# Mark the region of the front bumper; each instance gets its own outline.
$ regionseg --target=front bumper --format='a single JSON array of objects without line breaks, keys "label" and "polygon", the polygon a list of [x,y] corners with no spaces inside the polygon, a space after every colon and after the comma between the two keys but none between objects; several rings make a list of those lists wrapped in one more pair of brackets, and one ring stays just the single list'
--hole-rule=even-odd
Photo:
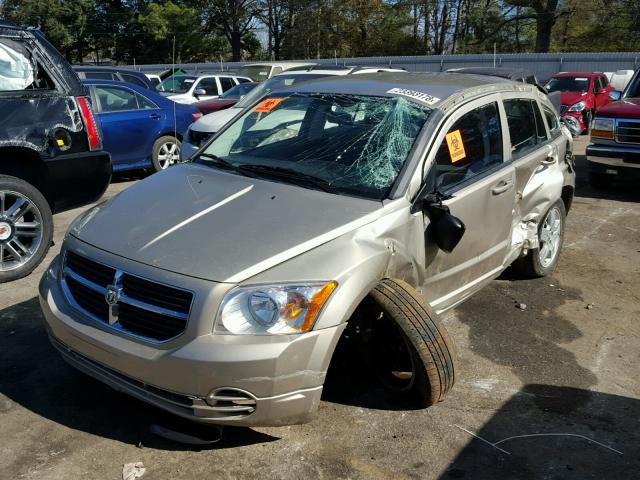
[{"label": "front bumper", "polygon": [[112,174],[112,165],[109,153],[101,152],[84,152],[57,156],[50,159],[45,159],[47,170],[47,190],[46,194],[52,203],[54,213],[89,204],[97,200],[103,195],[110,183]]},{"label": "front bumper", "polygon": [[591,144],[585,149],[590,170],[597,173],[621,174],[632,175],[640,175],[640,144],[636,147],[626,146],[605,145]]},{"label": "front bumper", "polygon": [[[165,345],[154,345],[104,329],[71,307],[59,285],[56,260],[41,279],[39,290],[41,307],[52,343],[71,365],[118,390],[180,416],[200,422],[244,426],[267,426],[303,423],[311,420],[318,407],[329,362],[345,324],[300,335],[259,336],[199,334],[191,336],[189,327],[184,335]],[[212,405],[204,399],[213,392],[219,401]]]}]

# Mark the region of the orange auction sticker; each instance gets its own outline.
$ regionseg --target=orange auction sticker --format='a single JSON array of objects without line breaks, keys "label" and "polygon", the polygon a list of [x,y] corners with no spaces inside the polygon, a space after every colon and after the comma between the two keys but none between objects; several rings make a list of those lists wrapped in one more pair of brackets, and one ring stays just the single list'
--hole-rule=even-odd
[{"label": "orange auction sticker", "polygon": [[465,158],[466,154],[462,140],[460,130],[456,130],[451,132],[446,135],[446,139],[452,164]]},{"label": "orange auction sticker", "polygon": [[284,98],[269,98],[264,100],[256,106],[253,110],[255,112],[267,113],[271,111],[283,101],[286,99]]}]

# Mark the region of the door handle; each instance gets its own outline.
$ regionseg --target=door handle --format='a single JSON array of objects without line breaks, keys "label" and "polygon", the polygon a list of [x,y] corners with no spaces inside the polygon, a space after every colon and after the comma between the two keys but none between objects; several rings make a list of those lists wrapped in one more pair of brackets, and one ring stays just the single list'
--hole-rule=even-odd
[{"label": "door handle", "polygon": [[154,113],[149,116],[150,119],[157,120],[161,118],[162,117],[158,114],[156,114]]},{"label": "door handle", "polygon": [[555,156],[551,155],[549,155],[539,162],[543,165],[551,165],[557,162]]},{"label": "door handle", "polygon": [[493,195],[498,195],[507,191],[514,185],[514,182],[510,180],[511,181],[504,181],[499,182],[491,191]]}]

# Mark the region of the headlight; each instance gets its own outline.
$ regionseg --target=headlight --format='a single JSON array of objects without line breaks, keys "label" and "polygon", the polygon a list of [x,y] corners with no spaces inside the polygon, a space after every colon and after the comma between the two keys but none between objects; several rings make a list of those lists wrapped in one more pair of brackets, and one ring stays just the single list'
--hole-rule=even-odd
[{"label": "headlight", "polygon": [[308,332],[312,329],[321,310],[337,286],[337,282],[331,281],[325,283],[311,284],[242,287],[232,291],[223,300],[214,329],[217,333],[250,334],[254,335],[275,334],[288,334]]},{"label": "headlight", "polygon": [[585,102],[584,101],[580,101],[580,102],[573,104],[568,110],[568,112],[578,112],[583,110],[585,106]]},{"label": "headlight", "polygon": [[591,136],[600,138],[613,139],[614,137],[614,132],[615,124],[614,119],[604,118],[597,118],[597,116],[594,120],[592,125]]}]

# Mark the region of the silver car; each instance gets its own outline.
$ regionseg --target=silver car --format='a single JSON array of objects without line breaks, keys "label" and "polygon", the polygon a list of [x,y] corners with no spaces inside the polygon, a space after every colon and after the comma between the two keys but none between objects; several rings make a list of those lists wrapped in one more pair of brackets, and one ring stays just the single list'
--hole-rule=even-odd
[{"label": "silver car", "polygon": [[60,253],[40,282],[40,300],[52,343],[70,364],[115,388],[178,415],[203,422],[234,425],[282,425],[308,421],[318,408],[327,370],[339,339],[347,332],[376,376],[391,392],[425,407],[441,401],[455,381],[454,347],[437,315],[467,299],[511,265],[526,276],[548,276],[557,264],[574,189],[572,141],[545,95],[532,86],[484,76],[404,73],[337,77],[306,82],[260,99],[217,134],[191,162],[151,176],[80,216],[70,228]]}]

